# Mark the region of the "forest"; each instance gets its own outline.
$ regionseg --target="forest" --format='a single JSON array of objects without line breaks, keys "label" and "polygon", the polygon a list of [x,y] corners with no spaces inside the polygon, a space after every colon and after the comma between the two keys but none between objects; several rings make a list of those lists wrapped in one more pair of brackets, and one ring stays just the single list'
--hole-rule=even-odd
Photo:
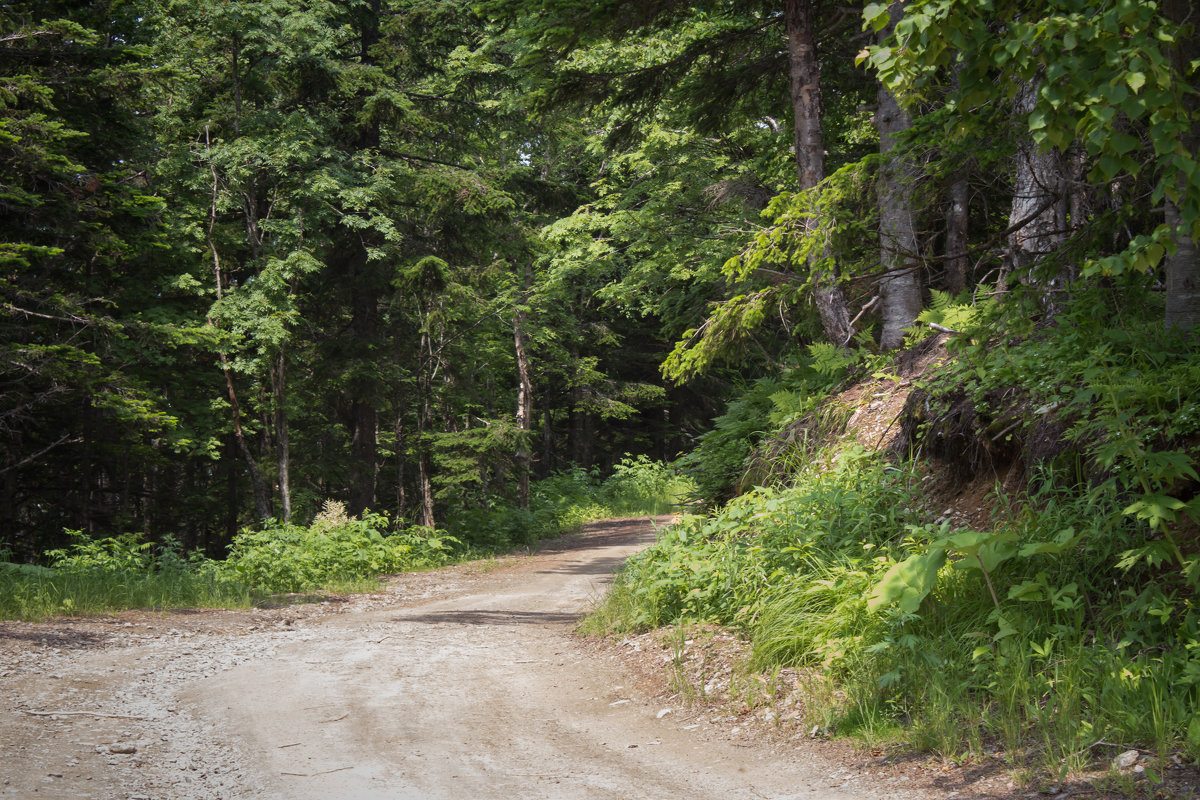
[{"label": "forest", "polygon": [[[1035,769],[1072,770],[1114,742],[1200,758],[1200,341],[1199,18],[1186,0],[914,0],[860,4],[797,0],[0,0],[0,609],[15,617],[78,610],[83,600],[52,580],[113,567],[156,577],[146,603],[167,605],[189,581],[205,592],[293,591],[530,543],[600,515],[689,511],[628,567],[589,625],[614,632],[707,621],[730,626],[753,642],[755,670],[810,669],[819,695],[805,725],[904,738],[934,752],[1037,751]],[[887,448],[849,444],[847,390],[868,385],[880,396],[907,391]],[[968,526],[943,509],[954,488],[982,482],[990,489]]]}]

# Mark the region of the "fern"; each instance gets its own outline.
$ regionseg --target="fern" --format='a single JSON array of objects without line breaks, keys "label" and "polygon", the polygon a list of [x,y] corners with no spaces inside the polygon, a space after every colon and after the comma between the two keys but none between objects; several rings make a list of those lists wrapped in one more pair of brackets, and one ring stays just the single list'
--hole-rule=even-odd
[{"label": "fern", "polygon": [[824,397],[823,393],[813,394],[803,390],[796,391],[782,390],[770,395],[769,399],[774,407],[773,412],[769,415],[768,420],[772,427],[777,428],[786,425],[792,421],[812,411],[819,401]]},{"label": "fern", "polygon": [[930,306],[917,315],[916,324],[907,330],[909,343],[914,343],[924,338],[928,331],[928,325],[935,324],[956,331],[967,331],[977,327],[995,305],[995,299],[989,298],[977,304],[970,295],[965,294],[957,296],[948,292],[932,289]]},{"label": "fern", "polygon": [[818,373],[827,377],[833,377],[840,376],[846,368],[858,362],[860,354],[853,352],[848,352],[828,342],[819,342],[808,345],[809,354],[812,360],[811,368]]}]

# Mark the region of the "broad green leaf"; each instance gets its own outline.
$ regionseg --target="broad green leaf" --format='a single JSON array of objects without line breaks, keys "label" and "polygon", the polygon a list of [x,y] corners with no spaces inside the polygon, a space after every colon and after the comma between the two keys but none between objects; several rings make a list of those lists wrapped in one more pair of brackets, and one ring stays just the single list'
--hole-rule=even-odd
[{"label": "broad green leaf", "polygon": [[871,3],[866,6],[863,12],[865,27],[869,26],[873,31],[877,32],[883,30],[888,24],[890,19],[889,8],[888,4],[882,3]]},{"label": "broad green leaf", "polygon": [[1120,155],[1125,155],[1140,146],[1140,141],[1134,137],[1117,131],[1113,131],[1110,136],[1109,143],[1113,151]]},{"label": "broad green leaf", "polygon": [[917,554],[892,566],[874,588],[868,599],[868,609],[878,610],[894,603],[907,613],[915,613],[924,599],[936,585],[938,572],[946,559],[946,550],[935,547],[924,553]]},{"label": "broad green leaf", "polygon": [[1067,528],[1058,534],[1053,542],[1043,542],[1027,543],[1020,548],[1019,554],[1020,558],[1027,558],[1034,555],[1043,554],[1057,555],[1073,547],[1082,536],[1076,534],[1073,528]]},{"label": "broad green leaf", "polygon": [[1041,580],[1027,580],[1010,588],[1008,594],[1008,599],[1029,602],[1041,601],[1046,599],[1046,586]]},{"label": "broad green leaf", "polygon": [[990,574],[1002,563],[1016,554],[1017,547],[1012,541],[1016,537],[1012,534],[999,534],[992,532],[983,532],[967,531],[944,538],[935,544],[949,547],[965,556],[963,560],[954,562],[955,569],[981,569]]}]

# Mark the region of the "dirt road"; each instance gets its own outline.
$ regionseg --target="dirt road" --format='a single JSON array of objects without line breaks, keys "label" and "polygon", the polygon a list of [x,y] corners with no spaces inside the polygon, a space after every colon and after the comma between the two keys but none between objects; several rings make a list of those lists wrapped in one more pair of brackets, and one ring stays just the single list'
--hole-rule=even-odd
[{"label": "dirt road", "polygon": [[577,613],[599,595],[616,565],[654,537],[648,520],[601,523],[530,556],[396,578],[384,593],[307,605],[239,612],[141,613],[100,620],[0,625],[0,797],[177,800],[264,798],[284,800],[389,800],[453,798],[723,798],[910,798],[930,795],[898,791],[826,761],[758,743],[733,742],[706,733],[679,708],[657,701],[614,659],[571,633]]}]

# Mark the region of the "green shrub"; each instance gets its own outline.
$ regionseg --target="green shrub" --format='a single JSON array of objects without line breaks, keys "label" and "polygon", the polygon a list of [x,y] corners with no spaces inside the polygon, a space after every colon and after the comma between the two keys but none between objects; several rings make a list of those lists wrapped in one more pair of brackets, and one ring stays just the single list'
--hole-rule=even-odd
[{"label": "green shrub", "polygon": [[813,466],[805,474],[805,479],[790,489],[760,488],[735,499],[710,517],[690,516],[663,532],[655,546],[632,558],[622,575],[628,590],[637,598],[635,617],[627,622],[635,627],[650,627],[682,619],[697,619],[747,627],[759,616],[767,590],[804,572],[806,565],[823,563],[827,557],[847,551],[861,559],[900,534],[906,522],[915,521],[904,475],[860,450],[847,449],[824,471]]},{"label": "green shrub", "polygon": [[386,516],[367,512],[359,519],[348,518],[340,504],[327,503],[325,509],[309,527],[270,521],[262,530],[244,530],[235,537],[225,564],[241,581],[262,591],[275,592],[300,592],[338,583],[373,579],[380,575],[441,565],[447,562],[457,541],[443,532],[414,527],[398,533],[390,531],[391,524]]},{"label": "green shrub", "polygon": [[614,516],[641,515],[659,515],[672,512],[694,489],[694,484],[668,464],[653,461],[644,455],[633,457],[627,456],[615,465],[611,476],[604,481],[600,488],[600,496],[603,506]]},{"label": "green shrub", "polygon": [[713,428],[699,437],[697,447],[679,459],[681,470],[694,481],[697,498],[710,507],[730,499],[738,492],[756,449],[765,438],[815,410],[830,390],[843,376],[852,359],[836,348],[817,345],[809,349],[813,354],[800,360],[800,364],[777,377],[765,377],[754,382],[738,397],[729,403],[725,413],[713,420]]},{"label": "green shrub", "polygon": [[493,551],[527,545],[577,529],[586,523],[612,517],[668,514],[694,492],[694,486],[688,478],[679,475],[673,466],[656,462],[642,455],[621,459],[607,479],[601,480],[598,471],[574,467],[554,474],[531,485],[531,509],[526,511],[504,502],[487,509],[468,509],[455,514],[449,526],[454,536],[471,547],[485,551]]},{"label": "green shrub", "polygon": [[[975,533],[927,522],[918,511],[918,475],[851,447],[801,472],[792,487],[759,489],[734,500],[710,517],[689,517],[663,533],[656,545],[629,561],[610,596],[590,619],[590,628],[620,631],[705,620],[743,630],[753,643],[753,668],[811,667],[836,687],[837,704],[827,717],[844,732],[873,731],[904,723],[912,743],[955,757],[994,741],[1007,752],[1038,752],[1041,766],[1058,770],[1078,762],[1098,739],[1143,745],[1165,754],[1178,747],[1200,756],[1200,615],[1196,594],[1167,558],[1154,565],[1127,552],[1138,525],[1109,494],[1059,488],[1048,478],[1028,504],[1001,509],[993,530]],[[947,551],[926,592],[906,606],[870,601],[897,565],[939,546]]]}]

